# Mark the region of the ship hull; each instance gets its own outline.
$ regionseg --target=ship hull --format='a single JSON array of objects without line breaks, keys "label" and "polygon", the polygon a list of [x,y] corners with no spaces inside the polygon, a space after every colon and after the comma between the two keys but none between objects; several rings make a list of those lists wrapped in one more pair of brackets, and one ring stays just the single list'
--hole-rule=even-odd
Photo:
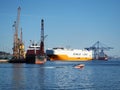
[{"label": "ship hull", "polygon": [[37,55],[35,58],[35,64],[44,64],[46,61],[46,56],[42,55],[44,56],[40,55]]},{"label": "ship hull", "polygon": [[31,54],[33,55],[26,55],[26,63],[31,64],[44,64],[46,61],[46,57],[44,56],[39,55],[35,55]]},{"label": "ship hull", "polygon": [[66,55],[48,55],[49,58],[48,59],[52,61],[60,61],[58,60],[63,61],[89,61],[93,59],[90,57],[69,57]]},{"label": "ship hull", "polygon": [[50,49],[46,50],[46,54],[47,54],[49,60],[54,61],[60,60],[61,61],[88,61],[93,59],[93,55],[92,57],[93,54],[92,51],[84,50],[77,49],[73,49],[59,48],[52,48],[54,49]]},{"label": "ship hull", "polygon": [[98,60],[108,60],[108,58],[106,57],[99,57]]}]

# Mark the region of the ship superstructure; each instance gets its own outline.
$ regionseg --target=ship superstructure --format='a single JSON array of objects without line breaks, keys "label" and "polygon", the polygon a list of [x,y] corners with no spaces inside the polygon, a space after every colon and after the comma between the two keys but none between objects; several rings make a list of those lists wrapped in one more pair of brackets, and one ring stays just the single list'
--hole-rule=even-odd
[{"label": "ship superstructure", "polygon": [[51,61],[57,60],[68,61],[83,61],[92,60],[93,58],[93,51],[92,50],[88,50],[84,49],[85,50],[77,49],[70,49],[61,47],[57,47],[57,48],[48,49],[47,48],[46,53],[48,57]]},{"label": "ship superstructure", "polygon": [[26,55],[26,63],[35,63],[35,59],[36,55],[39,55],[40,51],[40,45],[33,42],[32,42],[30,46],[28,47]]},{"label": "ship superstructure", "polygon": [[41,39],[40,44],[38,44],[32,43],[27,50],[26,55],[26,63],[31,63],[40,64],[44,64],[46,61],[46,55],[44,51],[44,21],[42,18],[41,23]]}]

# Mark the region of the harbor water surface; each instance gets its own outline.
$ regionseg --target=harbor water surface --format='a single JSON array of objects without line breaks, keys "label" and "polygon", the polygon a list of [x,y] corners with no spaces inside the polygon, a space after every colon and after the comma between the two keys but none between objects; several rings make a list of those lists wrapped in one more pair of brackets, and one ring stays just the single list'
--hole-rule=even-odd
[{"label": "harbor water surface", "polygon": [[[103,61],[93,60],[95,61],[79,62],[71,62],[53,61],[47,61],[44,65],[30,64],[20,64],[2,63],[0,65],[0,90],[120,90],[120,60],[113,60]],[[76,65],[78,64],[85,64],[85,67],[81,69],[77,69],[73,67]]]}]

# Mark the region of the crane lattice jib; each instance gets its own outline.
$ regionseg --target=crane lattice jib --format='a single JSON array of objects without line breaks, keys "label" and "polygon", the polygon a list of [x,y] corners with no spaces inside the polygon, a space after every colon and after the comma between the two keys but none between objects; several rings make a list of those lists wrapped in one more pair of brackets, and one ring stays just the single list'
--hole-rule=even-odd
[{"label": "crane lattice jib", "polygon": [[114,49],[112,47],[108,47],[108,46],[104,44],[99,41],[98,41],[90,47],[90,49],[95,50],[107,50]]}]

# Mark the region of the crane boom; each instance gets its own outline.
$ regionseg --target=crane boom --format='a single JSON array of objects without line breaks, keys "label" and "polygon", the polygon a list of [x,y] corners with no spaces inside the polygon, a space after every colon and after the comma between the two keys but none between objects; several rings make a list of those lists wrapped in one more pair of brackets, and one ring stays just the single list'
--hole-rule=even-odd
[{"label": "crane boom", "polygon": [[18,34],[19,23],[20,21],[20,14],[21,8],[19,6],[18,9],[17,16],[15,29],[16,30],[16,34]]}]

